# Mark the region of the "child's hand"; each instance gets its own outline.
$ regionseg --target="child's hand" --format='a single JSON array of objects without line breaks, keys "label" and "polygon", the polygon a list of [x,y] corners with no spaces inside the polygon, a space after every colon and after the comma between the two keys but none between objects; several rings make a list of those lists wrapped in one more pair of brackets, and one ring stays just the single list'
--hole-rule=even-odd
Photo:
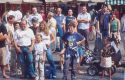
[{"label": "child's hand", "polygon": [[48,44],[46,44],[46,47],[49,48],[51,46]]}]

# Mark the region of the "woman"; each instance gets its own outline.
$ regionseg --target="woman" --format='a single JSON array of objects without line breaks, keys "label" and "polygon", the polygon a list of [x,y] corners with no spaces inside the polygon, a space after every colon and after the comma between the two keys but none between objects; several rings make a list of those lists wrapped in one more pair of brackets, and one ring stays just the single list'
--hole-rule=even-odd
[{"label": "woman", "polygon": [[116,38],[114,39],[118,39],[119,42],[120,40],[120,22],[118,18],[117,19],[115,14],[112,14],[111,27],[110,32],[111,30],[111,34],[110,34],[113,39]]},{"label": "woman", "polygon": [[40,32],[38,32],[42,35],[43,41],[46,45],[47,46],[47,50],[46,54],[48,61],[50,65],[50,73],[52,78],[56,78],[56,69],[55,64],[53,59],[52,52],[50,45],[55,42],[55,38],[53,34],[51,32],[46,25],[46,22],[44,21],[43,20],[40,24],[39,29],[40,27]]}]

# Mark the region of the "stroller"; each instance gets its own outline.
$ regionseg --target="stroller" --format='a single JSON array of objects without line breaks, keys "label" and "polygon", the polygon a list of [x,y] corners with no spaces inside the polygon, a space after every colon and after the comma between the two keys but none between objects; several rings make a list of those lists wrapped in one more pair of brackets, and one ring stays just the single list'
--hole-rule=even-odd
[{"label": "stroller", "polygon": [[[111,49],[113,52],[111,56],[112,57],[112,61],[115,63],[111,66],[111,74],[114,74],[116,72],[116,68],[119,64],[119,62],[121,59],[121,53],[119,49],[116,50],[116,48],[115,50],[116,46],[114,42],[111,42],[112,48]],[[87,70],[88,75],[92,76],[97,75],[102,71],[102,67],[100,65],[100,59],[102,58],[96,58],[96,55],[95,58],[92,60],[90,65]]]}]

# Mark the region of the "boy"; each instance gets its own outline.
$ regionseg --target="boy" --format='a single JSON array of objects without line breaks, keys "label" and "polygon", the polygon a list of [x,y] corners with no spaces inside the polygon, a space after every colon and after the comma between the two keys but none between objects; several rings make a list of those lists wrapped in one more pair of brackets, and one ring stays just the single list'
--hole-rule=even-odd
[{"label": "boy", "polygon": [[65,49],[64,60],[64,64],[63,75],[63,79],[66,80],[70,80],[68,77],[69,68],[68,70],[69,66],[70,63],[71,68],[71,79],[76,79],[75,75],[76,71],[76,68],[75,70],[76,66],[75,67],[76,63],[77,59],[76,61],[77,57],[78,56],[79,56],[77,53],[77,51],[78,50],[73,51],[75,50],[72,49],[76,47],[76,50],[77,48],[77,45],[80,45],[84,42],[85,38],[81,35],[75,31],[75,25],[72,23],[71,22],[68,26],[69,28],[69,32],[65,33],[62,39],[64,41],[65,47],[66,51]]}]

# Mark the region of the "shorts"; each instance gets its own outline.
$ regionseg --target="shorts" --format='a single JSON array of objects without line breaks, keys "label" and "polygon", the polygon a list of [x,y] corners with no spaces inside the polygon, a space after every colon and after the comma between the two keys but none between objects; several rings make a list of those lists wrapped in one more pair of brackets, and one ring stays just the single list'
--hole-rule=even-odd
[{"label": "shorts", "polygon": [[85,52],[82,48],[83,47],[78,47],[78,53],[79,57],[83,56]]},{"label": "shorts", "polygon": [[110,70],[112,68],[110,67],[101,67],[102,70]]},{"label": "shorts", "polygon": [[3,65],[1,66],[6,65],[6,49],[7,48],[3,47],[1,48],[0,49],[0,65]]}]

